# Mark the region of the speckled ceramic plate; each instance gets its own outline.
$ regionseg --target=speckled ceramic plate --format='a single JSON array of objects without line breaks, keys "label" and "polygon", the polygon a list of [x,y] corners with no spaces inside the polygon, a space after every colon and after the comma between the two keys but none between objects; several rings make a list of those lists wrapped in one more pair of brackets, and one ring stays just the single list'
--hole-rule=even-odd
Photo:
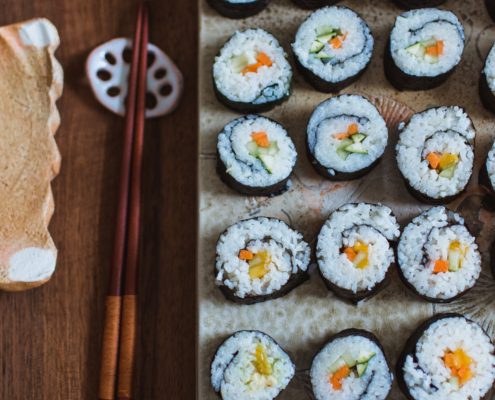
[{"label": "speckled ceramic plate", "polygon": [[[223,43],[238,29],[259,27],[275,34],[288,53],[296,31],[309,12],[298,8],[288,0],[273,0],[268,8],[258,15],[244,20],[230,20],[220,16],[206,4],[202,3],[200,59],[200,241],[198,273],[199,291],[199,399],[217,399],[209,383],[209,365],[216,348],[227,335],[242,329],[258,329],[271,335],[292,355],[298,370],[296,377],[279,398],[289,400],[312,400],[306,372],[317,349],[334,333],[349,327],[369,329],[379,337],[393,366],[405,341],[419,322],[438,312],[453,311],[465,314],[480,323],[493,338],[495,331],[495,282],[489,271],[487,249],[495,235],[493,214],[480,208],[481,203],[477,188],[477,175],[495,135],[495,117],[483,109],[478,94],[478,80],[484,58],[495,39],[495,26],[489,17],[481,0],[448,0],[444,7],[453,11],[459,16],[466,30],[466,47],[462,62],[448,82],[439,88],[426,92],[396,92],[384,78],[383,57],[386,41],[394,20],[401,11],[388,0],[348,0],[339,2],[358,11],[371,27],[376,41],[373,57],[370,67],[358,82],[344,91],[348,93],[360,93],[372,96],[393,127],[400,119],[407,118],[409,109],[419,111],[431,106],[456,104],[465,107],[477,127],[476,162],[467,197],[449,206],[459,210],[467,219],[469,224],[479,235],[478,243],[484,254],[482,274],[475,288],[461,299],[448,305],[434,305],[421,300],[408,291],[395,274],[391,285],[375,297],[357,307],[341,301],[328,291],[313,266],[310,280],[281,299],[250,306],[237,305],[226,301],[212,279],[216,241],[220,233],[229,225],[243,218],[261,215],[281,218],[305,234],[306,240],[313,242],[318,231],[330,212],[345,203],[356,201],[380,202],[392,208],[403,226],[411,217],[428,208],[408,195],[396,165],[393,150],[397,137],[392,128],[390,144],[383,160],[376,169],[358,181],[334,183],[325,180],[316,174],[307,158],[304,144],[306,123],[314,107],[330,96],[316,91],[295,71],[293,93],[289,100],[266,115],[281,122],[288,130],[295,142],[299,155],[290,190],[282,196],[271,198],[247,197],[236,194],[222,183],[215,172],[216,158],[215,154],[217,133],[229,121],[239,115],[228,110],[215,99],[211,79],[211,67],[215,55]],[[395,383],[389,399],[404,399]]]}]

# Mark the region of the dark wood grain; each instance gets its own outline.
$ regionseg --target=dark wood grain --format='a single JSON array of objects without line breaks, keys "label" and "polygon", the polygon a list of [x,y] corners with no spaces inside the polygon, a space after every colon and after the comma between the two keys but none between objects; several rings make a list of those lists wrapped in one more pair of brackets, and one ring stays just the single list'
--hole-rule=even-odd
[{"label": "dark wood grain", "polygon": [[[62,117],[62,124],[56,136],[63,158],[61,174],[54,182],[56,209],[50,228],[59,249],[57,272],[49,283],[38,289],[22,293],[0,293],[0,311],[3,325],[0,329],[1,399],[23,400],[96,399],[104,303],[114,233],[122,137],[123,119],[110,114],[96,104],[84,79],[84,59],[94,46],[112,37],[132,35],[136,2],[128,0],[3,0],[0,21],[2,25],[38,16],[48,17],[59,29],[62,43],[57,55],[66,73],[64,94],[58,104]],[[197,105],[197,2],[189,0],[152,1],[150,40],[162,48],[176,61],[186,78],[185,98],[174,115],[147,123],[145,143],[143,197],[143,228],[139,294],[140,332],[137,350],[136,399],[191,399],[195,397],[196,290],[195,273],[197,209],[196,205]]]}]

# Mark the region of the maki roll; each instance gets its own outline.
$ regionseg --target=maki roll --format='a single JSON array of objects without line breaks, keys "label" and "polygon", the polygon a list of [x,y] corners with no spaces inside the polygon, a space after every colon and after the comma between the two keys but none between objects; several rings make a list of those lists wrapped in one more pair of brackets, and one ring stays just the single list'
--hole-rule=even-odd
[{"label": "maki roll", "polygon": [[398,6],[401,8],[409,10],[410,9],[415,9],[429,7],[435,7],[440,5],[446,2],[446,0],[393,0],[396,4]]},{"label": "maki roll", "polygon": [[463,26],[453,12],[437,9],[428,8],[408,11],[398,16],[391,32],[385,58],[385,73],[389,81],[399,90],[424,90],[436,87],[443,83],[452,73],[460,61],[463,53],[465,37]]},{"label": "maki roll", "polygon": [[337,92],[348,86],[359,78],[363,74],[371,59],[374,45],[374,39],[366,22],[355,12],[347,7],[334,6],[320,9],[312,13],[299,28],[292,46],[297,66],[309,83],[321,92]]},{"label": "maki roll", "polygon": [[484,399],[494,383],[495,375],[495,362],[494,347],[490,338],[478,324],[458,314],[440,314],[421,324],[408,340],[397,364],[397,377],[400,388],[409,400],[440,400],[444,399],[455,400],[479,400]]},{"label": "maki roll", "polygon": [[323,226],[317,238],[316,253],[319,270],[328,288],[338,296],[356,302],[374,295],[384,288],[389,281],[388,272],[395,259],[394,247],[393,243],[399,238],[400,233],[397,221],[391,210],[387,206],[362,203],[345,205],[333,212]]},{"label": "maki roll", "polygon": [[488,154],[485,162],[481,169],[480,168],[479,181],[480,185],[481,185],[488,189],[493,201],[495,198],[495,142],[494,142]]},{"label": "maki roll", "polygon": [[357,329],[347,329],[332,337],[314,358],[310,371],[310,376],[313,392],[316,400],[359,400],[364,399],[385,400],[390,392],[393,379],[382,347],[378,340],[372,333]]},{"label": "maki roll", "polygon": [[294,3],[299,6],[306,9],[313,9],[320,8],[326,6],[332,5],[338,2],[340,0],[293,0]]},{"label": "maki roll", "polygon": [[267,196],[280,194],[286,191],[290,185],[289,177],[295,165],[297,157],[295,146],[284,128],[276,122],[268,118],[255,115],[248,115],[234,120],[225,126],[218,136],[217,149],[218,154],[217,161],[217,170],[222,180],[235,190],[243,194],[261,196]]},{"label": "maki roll", "polygon": [[471,120],[462,108],[456,106],[444,107],[432,108],[414,115],[407,124],[400,127],[400,135],[396,148],[398,166],[406,183],[408,189],[418,200],[430,204],[444,204],[456,199],[465,189],[472,174],[474,158],[474,144],[476,132]]},{"label": "maki roll", "polygon": [[494,113],[495,113],[495,45],[493,45],[486,59],[481,75],[479,87],[481,101],[485,108]]},{"label": "maki roll", "polygon": [[211,365],[211,383],[214,391],[218,393],[223,400],[271,400],[276,398],[287,386],[295,374],[295,367],[288,354],[277,344],[275,340],[266,334],[258,331],[238,331],[224,341],[217,350]]},{"label": "maki roll", "polygon": [[210,5],[218,12],[222,15],[229,18],[236,19],[246,18],[254,15],[259,13],[268,5],[270,0],[207,0]]},{"label": "maki roll", "polygon": [[310,246],[303,240],[303,236],[282,221],[274,218],[258,217],[241,221],[229,227],[220,237],[217,243],[216,252],[215,279],[217,284],[227,299],[244,304],[250,304],[281,297],[309,278],[307,271],[310,260]]},{"label": "maki roll", "polygon": [[307,129],[307,146],[309,157],[315,169],[323,176],[331,180],[347,180],[359,178],[373,169],[379,162],[385,150],[388,140],[388,131],[385,121],[374,105],[365,98],[358,95],[341,95],[327,100],[318,105],[310,117]]},{"label": "maki roll", "polygon": [[290,94],[292,75],[292,69],[287,59],[287,55],[274,36],[261,29],[250,29],[243,31],[237,31],[224,45],[215,59],[213,70],[214,89],[219,100],[227,106],[237,111],[244,112],[257,112],[268,111],[288,98]]},{"label": "maki roll", "polygon": [[474,286],[481,273],[481,256],[474,238],[468,230],[462,217],[456,213],[442,206],[431,208],[413,219],[405,228],[400,238],[397,251],[398,257],[399,274],[406,285],[417,294],[426,300],[439,303],[449,302],[461,296]]}]

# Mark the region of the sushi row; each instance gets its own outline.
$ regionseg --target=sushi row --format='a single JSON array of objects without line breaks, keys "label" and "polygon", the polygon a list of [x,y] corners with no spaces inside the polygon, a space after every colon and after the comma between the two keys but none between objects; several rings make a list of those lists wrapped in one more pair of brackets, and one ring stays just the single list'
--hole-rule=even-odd
[{"label": "sushi row", "polygon": [[[343,205],[332,213],[323,225],[316,240],[315,253],[319,272],[328,289],[340,298],[356,303],[375,295],[389,283],[393,265],[397,265],[400,277],[407,287],[424,299],[431,302],[449,302],[461,296],[474,286],[481,273],[481,257],[474,237],[469,231],[460,215],[441,206],[433,207],[416,217],[400,233],[400,227],[390,208],[382,205],[363,203]],[[250,304],[281,297],[308,279],[308,268],[311,261],[311,248],[301,234],[276,218],[257,217],[241,221],[231,226],[222,233],[217,241],[214,274],[215,283],[229,300],[243,304]]]},{"label": "sushi row", "polygon": [[[441,314],[429,319],[419,326],[408,340],[396,366],[396,374],[400,389],[409,400],[482,400],[492,387],[495,379],[495,360],[494,347],[490,338],[478,324],[458,314]],[[385,400],[390,392],[394,377],[385,356],[384,350],[377,337],[370,332],[359,329],[347,329],[331,337],[314,357],[309,372],[312,391],[316,400],[362,400],[366,399]],[[211,385],[223,400],[274,400],[289,384],[296,372],[296,368],[288,353],[271,337],[259,331],[238,331],[222,343],[216,352],[211,365]]]},{"label": "sushi row", "polygon": [[[398,16],[391,32],[385,58],[385,73],[390,82],[399,90],[424,90],[433,88],[443,83],[452,73],[460,61],[464,50],[465,35],[463,26],[454,13],[444,10],[428,8],[408,11]],[[292,47],[296,65],[308,82],[320,91],[336,93],[356,81],[365,71],[371,60],[374,47],[374,41],[369,25],[354,11],[344,6],[333,6],[319,9],[311,14],[298,29]],[[232,109],[245,113],[266,111],[283,102],[290,96],[293,72],[286,53],[274,36],[261,29],[249,29],[237,32],[224,45],[215,59],[213,67],[214,90],[219,100]],[[489,56],[484,72],[489,90],[495,73]]]},{"label": "sushi row", "polygon": [[[265,9],[271,0],[208,0],[208,3],[223,16],[234,19],[246,18],[257,14]],[[413,9],[427,7],[435,7],[442,4],[447,0],[393,0],[398,6],[404,9]],[[313,9],[331,5],[338,3],[341,0],[292,0],[297,5],[306,9]],[[491,15],[495,15],[495,2],[490,0],[486,0],[489,11]]]},{"label": "sushi row", "polygon": [[[409,190],[419,200],[429,204],[444,204],[450,202],[464,191],[471,177],[474,163],[474,144],[476,132],[471,119],[462,108],[456,106],[432,108],[416,114],[406,123],[399,127],[399,138],[396,148],[397,164]],[[306,146],[309,159],[317,172],[324,177],[333,181],[357,179],[369,172],[379,163],[385,151],[389,137],[386,122],[372,103],[362,96],[345,94],[328,99],[316,107],[308,122],[306,138]],[[279,123],[260,115],[248,115],[236,119],[226,125],[218,135],[217,144],[217,171],[222,180],[229,186],[242,194],[257,196],[274,196],[284,192],[291,186],[290,177],[297,160],[297,153],[293,142],[287,132]],[[484,173],[495,181],[495,152],[491,152]]]}]

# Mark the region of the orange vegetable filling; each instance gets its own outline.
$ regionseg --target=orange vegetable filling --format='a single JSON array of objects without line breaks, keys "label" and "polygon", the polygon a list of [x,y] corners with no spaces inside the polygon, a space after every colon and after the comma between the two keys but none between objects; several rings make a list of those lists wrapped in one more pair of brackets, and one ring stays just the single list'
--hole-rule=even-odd
[{"label": "orange vegetable filling", "polygon": [[449,270],[449,265],[448,261],[444,260],[436,260],[435,263],[433,271],[434,274],[448,272]]},{"label": "orange vegetable filling", "polygon": [[426,50],[426,54],[432,56],[437,57],[443,55],[444,51],[444,41],[442,40],[437,40],[435,45],[430,46],[426,47],[425,52]]},{"label": "orange vegetable filling", "polygon": [[268,136],[266,132],[261,131],[259,132],[252,132],[251,137],[258,147],[266,148],[269,147],[270,143]]},{"label": "orange vegetable filling", "polygon": [[357,123],[353,123],[349,125],[347,129],[347,132],[335,134],[334,137],[339,140],[345,139],[359,132],[359,128]]},{"label": "orange vegetable filling", "polygon": [[473,363],[473,361],[466,353],[463,349],[459,348],[454,351],[449,351],[445,353],[443,360],[446,367],[449,368],[453,377],[458,377],[460,386],[464,384],[472,378],[474,374],[470,367]]},{"label": "orange vegetable filling", "polygon": [[346,365],[343,366],[343,367],[338,370],[328,378],[334,390],[341,390],[342,388],[342,382],[345,378],[349,376],[351,372],[351,369]]},{"label": "orange vegetable filling", "polygon": [[347,36],[347,32],[343,35],[337,36],[333,38],[329,41],[329,43],[334,49],[338,49],[342,47],[343,43],[345,40]]},{"label": "orange vegetable filling", "polygon": [[357,254],[355,250],[352,248],[348,247],[344,249],[344,252],[349,260],[349,261],[353,262],[357,255]]},{"label": "orange vegetable filling", "polygon": [[345,247],[342,252],[347,255],[348,260],[352,262],[356,268],[363,269],[367,267],[369,262],[368,255],[368,245],[358,241],[354,245],[353,247]]},{"label": "orange vegetable filling", "polygon": [[246,249],[242,249],[241,251],[240,249],[239,256],[238,254],[239,259],[247,261],[247,260],[251,260],[254,258],[254,254],[250,251]]},{"label": "orange vegetable filling", "polygon": [[256,57],[257,63],[253,64],[247,66],[241,71],[242,75],[246,75],[246,74],[251,72],[256,73],[260,67],[265,66],[269,67],[273,65],[273,63],[271,59],[267,54],[263,52],[259,52]]},{"label": "orange vegetable filling", "polygon": [[459,157],[457,154],[447,153],[443,153],[431,152],[426,156],[426,160],[428,161],[430,168],[434,169],[438,171],[442,171],[451,167],[455,166],[459,161]]}]

